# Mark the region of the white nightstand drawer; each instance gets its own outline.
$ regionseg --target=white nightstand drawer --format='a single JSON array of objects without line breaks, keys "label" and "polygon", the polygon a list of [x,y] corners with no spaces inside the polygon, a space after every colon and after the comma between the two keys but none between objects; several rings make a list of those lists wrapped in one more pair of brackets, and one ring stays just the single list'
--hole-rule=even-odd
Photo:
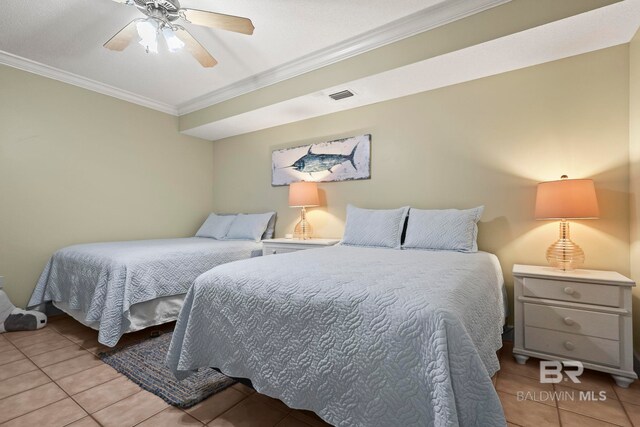
[{"label": "white nightstand drawer", "polygon": [[565,357],[569,360],[582,360],[617,367],[620,363],[620,342],[616,341],[562,332],[549,330],[526,326],[525,329],[525,348],[529,350],[552,354]]},{"label": "white nightstand drawer", "polygon": [[524,287],[523,292],[525,296],[539,298],[551,299],[607,306],[618,307],[620,303],[620,288],[616,286],[612,286],[589,283],[584,283],[568,281],[543,279],[539,278],[526,277],[524,280]]},{"label": "white nightstand drawer", "polygon": [[615,340],[619,340],[619,316],[614,314],[610,314],[536,304],[524,303],[524,322],[526,326],[530,326],[572,333]]}]

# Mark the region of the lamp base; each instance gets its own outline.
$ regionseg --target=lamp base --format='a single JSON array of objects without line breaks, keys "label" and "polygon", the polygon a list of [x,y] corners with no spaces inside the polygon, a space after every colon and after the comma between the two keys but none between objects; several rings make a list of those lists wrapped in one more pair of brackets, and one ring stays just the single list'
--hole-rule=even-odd
[{"label": "lamp base", "polygon": [[293,237],[296,239],[300,239],[304,240],[311,239],[313,235],[313,230],[310,224],[306,218],[306,211],[304,206],[301,211],[301,215],[300,220],[296,225],[294,229],[294,233]]},{"label": "lamp base", "polygon": [[582,266],[585,260],[585,255],[582,249],[570,239],[570,234],[569,223],[565,220],[560,221],[559,239],[548,248],[546,254],[546,259],[551,266],[560,270],[567,271],[574,270]]}]

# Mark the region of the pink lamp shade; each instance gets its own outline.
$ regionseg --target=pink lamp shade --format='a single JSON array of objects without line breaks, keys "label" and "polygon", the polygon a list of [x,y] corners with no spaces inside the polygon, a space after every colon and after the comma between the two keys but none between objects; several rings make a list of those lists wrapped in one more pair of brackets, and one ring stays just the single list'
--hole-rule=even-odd
[{"label": "pink lamp shade", "polygon": [[538,184],[535,209],[535,219],[595,219],[599,217],[599,211],[594,184],[591,179],[562,179],[555,181],[543,182]]},{"label": "pink lamp shade", "polygon": [[296,182],[290,184],[289,193],[289,207],[311,207],[320,205],[317,186],[317,183],[313,182]]}]

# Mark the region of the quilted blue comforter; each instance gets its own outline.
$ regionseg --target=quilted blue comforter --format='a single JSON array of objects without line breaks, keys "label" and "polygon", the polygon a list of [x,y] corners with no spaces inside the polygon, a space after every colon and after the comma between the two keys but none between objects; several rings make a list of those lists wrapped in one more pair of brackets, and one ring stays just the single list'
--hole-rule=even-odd
[{"label": "quilted blue comforter", "polygon": [[482,252],[469,254],[439,251],[399,250],[337,246],[258,258],[220,266],[200,276],[189,290],[174,333],[167,359],[168,364],[178,377],[186,377],[192,370],[206,366],[217,367],[230,376],[249,378],[258,391],[279,398],[291,407],[313,410],[329,423],[339,426],[505,426],[505,418],[490,378],[499,368],[496,352],[500,347],[503,320],[502,277],[496,256]]},{"label": "quilted blue comforter", "polygon": [[163,297],[185,294],[195,279],[204,272],[218,265],[248,258],[261,253],[261,243],[246,241],[224,241],[196,237],[188,238],[82,244],[64,248],[54,253],[43,271],[29,302],[29,308],[48,301],[65,302],[69,308],[86,313],[85,322],[99,324],[99,342],[108,346],[114,346],[128,327],[127,312],[132,305]]}]

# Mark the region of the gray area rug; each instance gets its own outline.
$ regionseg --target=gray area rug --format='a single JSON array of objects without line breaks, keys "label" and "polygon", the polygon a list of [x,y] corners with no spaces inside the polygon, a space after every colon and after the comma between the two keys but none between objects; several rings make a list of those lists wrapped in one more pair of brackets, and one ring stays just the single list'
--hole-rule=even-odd
[{"label": "gray area rug", "polygon": [[98,354],[101,359],[144,389],[160,397],[171,405],[182,408],[188,408],[212,395],[225,389],[235,383],[235,379],[226,376],[211,368],[201,368],[193,375],[181,381],[176,379],[165,364],[165,359],[172,336],[170,332],[127,347]]}]

